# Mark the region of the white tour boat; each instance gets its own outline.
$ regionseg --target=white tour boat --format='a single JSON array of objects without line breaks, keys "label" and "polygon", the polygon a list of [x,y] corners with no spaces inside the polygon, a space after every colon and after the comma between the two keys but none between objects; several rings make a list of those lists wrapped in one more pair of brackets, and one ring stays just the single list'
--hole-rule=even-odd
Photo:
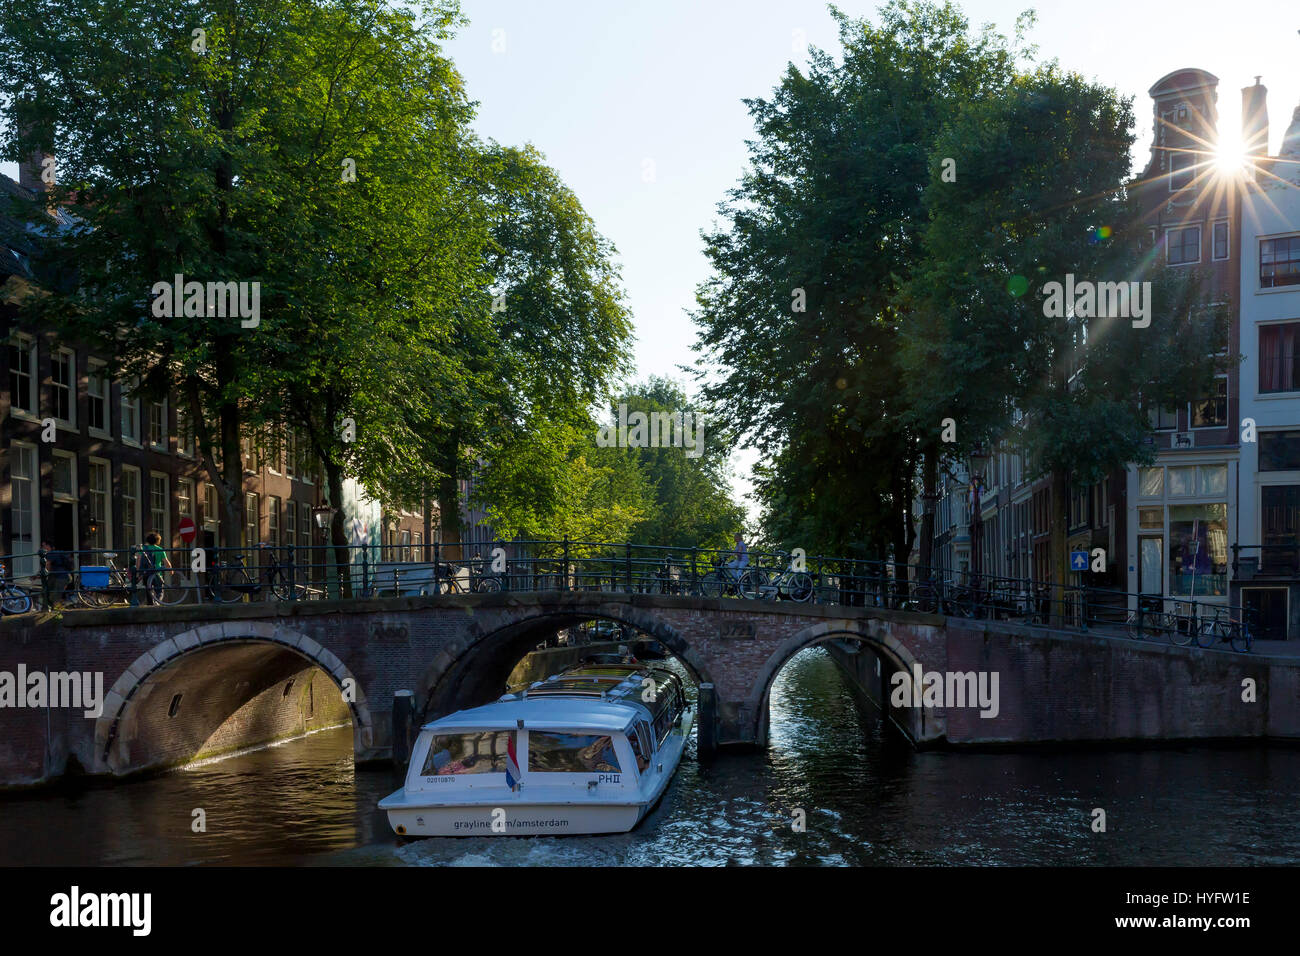
[{"label": "white tour boat", "polygon": [[663,667],[626,663],[576,666],[486,705],[454,713],[424,725],[413,749],[404,787],[378,802],[400,836],[540,835],[613,833],[631,830],[660,800],[681,758],[694,719],[677,675]]}]

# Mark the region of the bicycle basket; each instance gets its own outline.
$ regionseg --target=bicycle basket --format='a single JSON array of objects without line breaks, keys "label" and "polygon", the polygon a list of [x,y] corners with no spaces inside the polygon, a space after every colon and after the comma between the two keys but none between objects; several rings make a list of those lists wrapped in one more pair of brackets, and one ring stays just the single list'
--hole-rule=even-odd
[{"label": "bicycle basket", "polygon": [[93,589],[107,589],[110,585],[110,569],[106,566],[82,566],[80,573],[81,585],[86,588]]}]

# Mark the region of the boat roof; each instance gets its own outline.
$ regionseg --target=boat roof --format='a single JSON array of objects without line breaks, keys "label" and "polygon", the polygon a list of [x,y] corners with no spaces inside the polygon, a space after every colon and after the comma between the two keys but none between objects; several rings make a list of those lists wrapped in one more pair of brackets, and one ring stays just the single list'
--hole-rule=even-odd
[{"label": "boat roof", "polygon": [[436,731],[515,729],[521,719],[526,729],[590,730],[608,733],[624,731],[638,716],[639,708],[630,703],[576,698],[518,698],[510,697],[478,707],[460,711],[426,724],[424,728]]},{"label": "boat roof", "polygon": [[509,694],[492,703],[457,712],[426,724],[424,728],[438,731],[516,729],[523,720],[525,729],[556,729],[622,732],[639,716],[648,713],[654,721],[667,704],[666,695],[660,695],[653,702],[640,701],[642,680],[647,677],[676,682],[678,678],[667,669],[639,664],[576,666],[535,683],[515,694]]}]

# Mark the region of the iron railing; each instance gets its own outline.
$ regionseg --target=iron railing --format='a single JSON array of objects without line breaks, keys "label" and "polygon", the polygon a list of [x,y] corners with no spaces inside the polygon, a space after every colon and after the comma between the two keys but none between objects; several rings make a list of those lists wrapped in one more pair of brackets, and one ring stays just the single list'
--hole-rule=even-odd
[{"label": "iron railing", "polygon": [[563,540],[517,541],[470,547],[440,543],[410,546],[257,546],[250,548],[169,548],[160,552],[133,547],[125,551],[39,552],[0,558],[12,568],[16,559],[35,558],[40,572],[27,580],[40,606],[69,608],[126,605],[358,599],[378,596],[531,591],[578,591],[662,594],[889,608],[1086,632],[1113,633],[1136,638],[1205,643],[1211,632],[1227,633],[1229,621],[1252,630],[1245,608],[1192,598],[1145,595],[1077,584],[1059,585],[1026,578],[965,574],[892,562],[814,555],[793,559],[785,552],[749,552],[746,565],[737,567],[733,551],[699,548],[688,549]]}]

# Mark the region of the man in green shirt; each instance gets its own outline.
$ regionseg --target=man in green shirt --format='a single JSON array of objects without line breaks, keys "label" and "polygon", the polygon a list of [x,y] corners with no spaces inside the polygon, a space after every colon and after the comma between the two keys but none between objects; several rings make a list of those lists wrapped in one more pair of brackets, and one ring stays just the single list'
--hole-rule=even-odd
[{"label": "man in green shirt", "polygon": [[150,532],[145,537],[145,542],[140,551],[138,566],[145,589],[147,603],[152,605],[159,602],[164,586],[160,569],[171,567],[165,550],[160,546],[161,538],[156,532]]}]

